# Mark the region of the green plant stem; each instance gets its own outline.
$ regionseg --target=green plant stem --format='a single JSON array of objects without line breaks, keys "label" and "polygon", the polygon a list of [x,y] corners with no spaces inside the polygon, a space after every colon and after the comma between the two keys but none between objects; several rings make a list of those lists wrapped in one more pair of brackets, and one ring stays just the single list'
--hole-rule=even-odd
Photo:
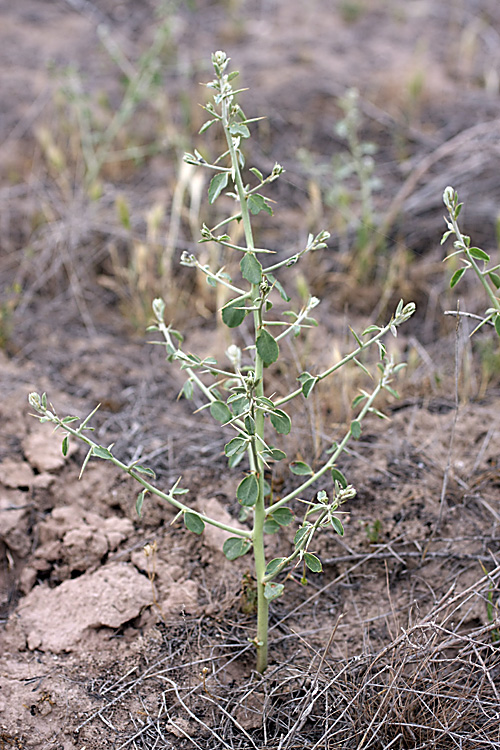
[{"label": "green plant stem", "polygon": [[[266,515],[270,514],[277,509],[285,505],[314,483],[330,469],[333,468],[338,458],[345,449],[351,437],[351,431],[349,430],[330,457],[321,468],[312,475],[298,487],[275,503],[266,510]],[[381,378],[375,389],[366,401],[362,409],[357,417],[357,421],[361,422],[370,410],[378,395],[384,386],[384,378]]]},{"label": "green plant stem", "polygon": [[496,296],[486,278],[487,273],[492,271],[489,268],[486,274],[482,272],[477,264],[476,259],[470,254],[469,249],[465,241],[454,215],[454,212],[448,208],[450,218],[453,230],[462,249],[465,253],[468,261],[474,270],[487,294],[492,304],[496,310],[500,311],[500,301]]},{"label": "green plant stem", "polygon": [[196,267],[210,279],[212,279],[223,286],[232,291],[240,295],[241,301],[249,297],[250,293],[240,289],[218,275],[213,273],[210,269],[203,266],[197,261]]},{"label": "green plant stem", "polygon": [[[178,510],[184,512],[194,512],[205,522],[230,533],[243,538],[251,539],[251,532],[234,527],[215,520],[203,514],[193,510],[188,506],[177,500],[172,492],[166,493],[161,490],[146,480],[138,471],[134,471],[134,466],[129,466],[111,454],[107,459],[113,464],[127,473],[151,493],[166,501]],[[83,422],[79,429],[75,429],[66,424],[53,413],[46,411],[44,419],[51,422],[62,429],[69,434],[84,442],[91,450],[103,447],[80,432],[87,420]]]},{"label": "green plant stem", "polygon": [[[268,666],[268,633],[269,603],[264,594],[265,585],[264,581],[266,565],[264,542],[264,525],[266,516],[264,486],[264,464],[259,452],[255,451],[256,459],[250,450],[251,465],[254,464],[254,469],[258,483],[258,496],[254,509],[254,519],[252,535],[255,571],[257,583],[257,632],[255,642],[257,653],[257,671],[262,674]],[[247,248],[247,252],[255,254],[255,246],[244,184],[242,178],[235,146],[229,127],[228,110],[229,104],[226,98],[222,101],[222,122],[228,145],[233,171],[233,179],[240,202],[242,220]],[[264,396],[263,373],[263,360],[255,349],[255,375],[256,383],[255,394],[257,398]],[[264,413],[258,409],[255,415],[255,435],[257,440],[264,443]],[[254,312],[254,339],[255,341],[262,325],[262,310],[259,306]],[[252,283],[251,292],[252,299],[256,300],[259,296],[259,286]]]},{"label": "green plant stem", "polygon": [[[376,342],[385,336],[394,324],[394,320],[392,320],[384,327],[378,333],[334,365],[315,377],[318,382],[326,378],[345,364],[354,359],[362,352]],[[302,388],[300,387],[288,395],[276,400],[275,406],[279,407],[288,402],[302,393]]]},{"label": "green plant stem", "polygon": [[292,554],[285,558],[273,572],[272,574],[269,574],[264,577],[264,583],[270,582],[279,575],[280,572],[298,557],[304,548],[307,548],[314,534],[321,525],[328,513],[328,509],[326,506],[316,520],[310,527],[309,531],[295,548]]}]

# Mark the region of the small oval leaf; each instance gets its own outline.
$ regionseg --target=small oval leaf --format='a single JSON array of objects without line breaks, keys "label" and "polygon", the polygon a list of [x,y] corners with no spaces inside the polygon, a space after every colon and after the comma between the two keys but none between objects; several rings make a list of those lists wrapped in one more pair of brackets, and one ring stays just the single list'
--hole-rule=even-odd
[{"label": "small oval leaf", "polygon": [[145,495],[147,491],[146,488],[139,493],[137,498],[136,501],[136,511],[138,516],[141,517],[143,503],[144,501]]},{"label": "small oval leaf", "polygon": [[489,272],[489,277],[496,289],[500,289],[500,276],[497,274],[493,272]]},{"label": "small oval leaf", "polygon": [[209,203],[213,204],[222,191],[228,184],[228,176],[229,176],[227,172],[223,172],[215,175],[211,180],[208,192]]},{"label": "small oval leaf", "polygon": [[476,247],[471,247],[473,248],[469,248],[469,255],[478,260],[481,260],[485,262],[489,262],[490,261],[490,257],[486,252],[481,249]]},{"label": "small oval leaf", "polygon": [[271,514],[273,519],[281,526],[287,526],[293,521],[294,517],[292,512],[289,508],[284,507],[278,508]]},{"label": "small oval leaf", "polygon": [[332,468],[331,472],[332,478],[334,482],[337,481],[344,490],[347,486],[347,481],[345,477],[341,471],[335,468]]},{"label": "small oval leaf", "polygon": [[248,198],[248,207],[250,211],[253,215],[257,215],[260,211],[264,211],[271,216],[273,215],[273,211],[266,198],[261,195],[256,193],[252,193]]},{"label": "small oval leaf", "polygon": [[112,458],[112,454],[108,449],[101,446],[94,445],[92,448],[92,455],[101,459],[108,460]]},{"label": "small oval leaf", "polygon": [[313,471],[311,467],[306,463],[301,461],[295,461],[290,464],[290,469],[292,473],[296,475],[303,476],[312,475]]},{"label": "small oval leaf", "polygon": [[222,319],[225,325],[230,328],[235,328],[241,325],[247,314],[242,301],[239,301],[225,306],[222,310]]},{"label": "small oval leaf", "polygon": [[226,539],[223,545],[223,553],[228,560],[232,561],[246,554],[251,549],[251,543],[246,539],[239,537],[231,537]]},{"label": "small oval leaf", "polygon": [[311,553],[305,551],[304,556],[304,561],[308,569],[312,572],[318,573],[322,571],[322,566],[321,562],[318,557]]},{"label": "small oval leaf", "polygon": [[352,437],[356,440],[360,439],[361,433],[361,423],[357,420],[353,420],[351,423],[350,430]]},{"label": "small oval leaf", "polygon": [[264,590],[264,596],[269,602],[281,596],[284,590],[284,585],[279,583],[271,582],[266,582]]},{"label": "small oval leaf", "polygon": [[240,269],[243,277],[252,284],[256,285],[260,283],[262,276],[262,267],[256,256],[253,253],[247,252],[243,257],[240,263]]},{"label": "small oval leaf", "polygon": [[272,518],[268,518],[264,523],[264,533],[271,534],[273,534],[279,531],[280,527],[279,523]]},{"label": "small oval leaf", "polygon": [[465,268],[461,268],[456,271],[452,276],[451,280],[450,281],[450,288],[452,288],[456,286],[461,279],[467,269]]},{"label": "small oval leaf", "polygon": [[300,527],[295,534],[294,539],[294,544],[297,548],[304,540],[310,530],[311,526],[309,525],[305,525]]},{"label": "small oval leaf", "polygon": [[250,132],[248,128],[245,124],[241,123],[232,123],[229,128],[231,135],[235,136],[239,136],[245,138],[250,138]]},{"label": "small oval leaf", "polygon": [[266,576],[275,574],[281,565],[286,559],[285,557],[276,558],[271,560],[267,565],[265,571]]},{"label": "small oval leaf", "polygon": [[277,433],[286,435],[290,433],[291,427],[291,421],[288,415],[284,411],[280,410],[276,410],[270,414],[270,420]]},{"label": "small oval leaf", "polygon": [[226,457],[230,457],[240,455],[244,453],[247,446],[247,442],[244,438],[236,437],[232,439],[225,445],[224,450]]},{"label": "small oval leaf", "polygon": [[495,319],[494,325],[496,333],[500,338],[500,315],[497,315]]},{"label": "small oval leaf", "polygon": [[184,523],[187,529],[192,532],[198,535],[202,534],[205,528],[205,524],[201,517],[197,514],[192,512],[185,512],[184,515]]},{"label": "small oval leaf", "polygon": [[259,492],[259,485],[257,479],[254,474],[250,474],[242,480],[238,486],[236,493],[238,501],[244,506],[250,507],[254,506],[258,498]]},{"label": "small oval leaf", "polygon": [[153,469],[144,466],[139,464],[137,464],[133,466],[133,470],[140,474],[146,475],[147,476],[153,479],[153,480],[156,479],[156,475]]},{"label": "small oval leaf", "polygon": [[263,362],[264,366],[266,367],[275,362],[279,356],[279,348],[278,344],[272,336],[267,330],[263,329],[259,332],[256,342],[256,349]]},{"label": "small oval leaf", "polygon": [[244,418],[244,420],[245,428],[247,432],[247,434],[251,436],[255,435],[256,426],[255,425],[255,421],[252,416],[248,415]]},{"label": "small oval leaf", "polygon": [[333,516],[331,518],[331,524],[336,533],[343,537],[344,534],[344,530],[343,526],[341,522],[337,517]]},{"label": "small oval leaf", "polygon": [[262,457],[267,460],[271,460],[278,461],[282,460],[286,458],[286,453],[279,449],[273,447],[269,447],[261,452]]},{"label": "small oval leaf", "polygon": [[230,421],[233,417],[228,405],[221,401],[214,401],[210,406],[210,412],[213,418],[220,423],[224,424]]}]

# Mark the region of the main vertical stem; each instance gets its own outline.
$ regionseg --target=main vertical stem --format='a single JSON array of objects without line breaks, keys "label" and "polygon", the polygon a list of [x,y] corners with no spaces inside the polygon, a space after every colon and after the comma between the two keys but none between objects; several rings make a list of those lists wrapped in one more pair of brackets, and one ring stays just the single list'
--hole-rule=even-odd
[{"label": "main vertical stem", "polygon": [[[266,670],[268,662],[268,629],[269,603],[264,595],[265,585],[263,580],[265,575],[266,563],[264,544],[264,525],[266,518],[264,496],[264,465],[259,452],[256,450],[251,460],[259,487],[258,498],[254,508],[254,523],[252,533],[254,560],[257,585],[257,632],[255,641],[257,652],[257,671],[262,673]],[[239,197],[246,244],[248,252],[254,253],[255,247],[246,195],[234,142],[229,130],[228,113],[228,102],[224,100],[222,106],[223,123],[232,163],[234,184]],[[264,395],[263,372],[263,362],[257,350],[255,350],[255,378],[257,382],[255,393],[256,398]],[[262,410],[258,409],[255,416],[255,436],[259,446],[263,444],[264,436],[264,415]],[[256,340],[262,324],[261,309],[257,302],[255,306],[259,308],[254,311],[254,339]],[[256,301],[260,298],[259,284],[252,284],[252,299]]]},{"label": "main vertical stem", "polygon": [[[259,453],[256,469],[259,491],[254,511],[253,541],[255,568],[257,583],[257,633],[256,637],[257,655],[257,671],[263,673],[267,667],[268,655],[268,629],[269,603],[264,594],[265,585],[263,579],[265,574],[266,564],[264,544],[264,523],[266,519],[264,497],[264,467]],[[256,377],[260,381],[256,390],[256,396],[263,395],[263,372],[262,359],[256,354]],[[255,425],[257,439],[264,439],[264,413],[259,409],[256,414]]]}]

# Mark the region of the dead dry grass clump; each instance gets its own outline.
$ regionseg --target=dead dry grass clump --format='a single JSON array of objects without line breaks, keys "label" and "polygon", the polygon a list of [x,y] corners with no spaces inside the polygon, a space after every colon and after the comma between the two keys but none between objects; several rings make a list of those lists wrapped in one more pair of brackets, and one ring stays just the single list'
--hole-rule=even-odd
[{"label": "dead dry grass clump", "polygon": [[[249,679],[241,679],[248,647],[241,636],[242,626],[229,621],[208,628],[204,618],[163,633],[162,655],[133,676],[129,673],[111,685],[109,680],[100,687],[108,703],[81,723],[79,739],[88,743],[95,736],[93,728],[104,728],[107,741],[113,740],[118,750],[129,748],[177,748],[284,750],[300,748],[311,750],[387,750],[392,747],[431,750],[498,748],[500,740],[499,696],[498,619],[484,625],[470,618],[478,599],[484,602],[500,582],[500,565],[460,593],[452,586],[431,609],[389,642],[368,653],[353,657],[330,657],[338,621],[325,648],[319,653],[309,644],[306,652],[292,656],[271,668],[264,677],[254,672]],[[179,667],[174,665],[190,654],[196,645],[196,658]],[[217,639],[216,629],[224,629],[223,639]],[[282,620],[273,627],[285,633]],[[121,732],[113,723],[120,717]]]}]

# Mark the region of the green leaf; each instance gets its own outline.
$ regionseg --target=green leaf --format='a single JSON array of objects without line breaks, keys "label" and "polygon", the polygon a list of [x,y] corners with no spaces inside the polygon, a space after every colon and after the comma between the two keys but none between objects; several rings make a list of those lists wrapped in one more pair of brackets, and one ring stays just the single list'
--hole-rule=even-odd
[{"label": "green leaf", "polygon": [[250,133],[249,128],[245,124],[239,123],[234,123],[229,126],[229,130],[232,136],[239,136],[245,138],[250,138]]},{"label": "green leaf", "polygon": [[259,492],[259,486],[258,481],[254,474],[250,474],[242,480],[238,486],[236,493],[237,498],[243,506],[251,507],[254,506],[258,498]]},{"label": "green leaf", "polygon": [[307,524],[300,527],[295,534],[294,539],[294,544],[296,548],[302,543],[312,527],[308,524]]},{"label": "green leaf", "polygon": [[311,553],[305,551],[304,556],[304,561],[308,569],[312,572],[318,573],[322,571],[322,566],[321,562],[318,557]]},{"label": "green leaf", "polygon": [[366,367],[366,366],[361,363],[357,358],[353,358],[354,363],[367,375],[370,377],[371,377],[369,370]]},{"label": "green leaf", "polygon": [[387,391],[395,398],[398,399],[400,398],[399,394],[395,389],[388,385],[385,385],[384,388]]},{"label": "green leaf", "polygon": [[251,543],[246,539],[239,537],[230,537],[223,543],[223,553],[228,560],[232,561],[246,554],[251,549]]},{"label": "green leaf", "polygon": [[237,394],[232,394],[234,395],[229,397],[227,403],[231,405],[232,411],[237,417],[247,411],[249,404],[248,400],[245,396],[241,396]]},{"label": "green leaf", "polygon": [[291,421],[288,415],[283,411],[278,409],[270,414],[270,420],[277,433],[286,435],[290,433],[291,427]]},{"label": "green leaf", "polygon": [[260,211],[264,211],[271,216],[274,214],[266,198],[259,194],[255,193],[248,196],[248,207],[250,211],[253,215],[257,215]]},{"label": "green leaf", "polygon": [[273,534],[280,530],[280,524],[279,526],[278,522],[271,518],[268,518],[264,523],[264,533]]},{"label": "green leaf", "polygon": [[279,449],[272,447],[270,447],[265,449],[261,452],[262,458],[277,461],[283,460],[287,457],[285,452]]},{"label": "green leaf", "polygon": [[154,480],[156,477],[156,475],[153,469],[144,466],[139,464],[137,464],[132,467],[134,471],[135,471],[140,474],[146,475]]},{"label": "green leaf", "polygon": [[279,583],[271,582],[266,582],[264,589],[264,596],[269,602],[281,596],[284,590],[284,585]]},{"label": "green leaf", "polygon": [[264,397],[258,397],[257,400],[258,405],[264,408],[265,409],[274,409],[274,404],[272,400],[268,398]]},{"label": "green leaf", "polygon": [[256,285],[260,284],[262,277],[262,266],[254,253],[246,252],[240,262],[240,269],[243,277],[252,284]]},{"label": "green leaf", "polygon": [[255,420],[249,415],[247,415],[244,419],[245,428],[247,432],[247,434],[252,436],[255,435],[255,431],[256,427],[255,424]]},{"label": "green leaf", "polygon": [[64,436],[62,443],[62,455],[66,457],[68,453],[69,441],[69,436],[68,434]]},{"label": "green leaf", "polygon": [[469,253],[474,259],[481,260],[485,262],[489,262],[490,261],[490,257],[486,252],[481,249],[476,247],[471,247],[473,248],[469,248]]},{"label": "green leaf", "polygon": [[228,459],[228,467],[232,469],[239,465],[239,464],[243,458],[244,453],[238,453],[240,454],[235,454]]},{"label": "green leaf", "polygon": [[80,480],[85,470],[87,465],[90,458],[93,454],[93,450],[92,447],[90,447],[82,464],[82,466],[79,474],[79,478]]},{"label": "green leaf", "polygon": [[465,268],[459,268],[452,276],[450,282],[450,288],[452,288],[456,286],[462,277],[465,273],[467,269]]},{"label": "green leaf", "polygon": [[140,518],[141,516],[143,503],[147,491],[148,490],[144,489],[138,494],[136,501],[136,506],[135,504],[137,514]]},{"label": "green leaf", "polygon": [[265,368],[266,367],[275,362],[279,356],[279,347],[277,343],[270,333],[266,329],[261,329],[256,340],[256,349],[262,360]]},{"label": "green leaf", "polygon": [[375,325],[371,325],[365,329],[361,335],[363,336],[372,333],[377,333],[380,331],[380,327]]},{"label": "green leaf", "polygon": [[351,406],[352,409],[354,409],[363,401],[367,398],[367,394],[360,394],[353,399]]},{"label": "green leaf", "polygon": [[179,399],[182,395],[183,396],[188,400],[193,398],[193,396],[194,390],[192,381],[189,378],[184,384],[179,394]]},{"label": "green leaf", "polygon": [[489,277],[493,284],[494,284],[495,288],[499,289],[500,287],[500,276],[497,274],[493,272],[489,272]]},{"label": "green leaf", "polygon": [[222,310],[222,319],[225,325],[230,328],[236,328],[242,323],[245,318],[247,313],[244,308],[244,304],[241,300],[233,303],[231,303],[225,306]]},{"label": "green leaf", "polygon": [[183,495],[188,493],[190,489],[181,488],[177,486],[174,486],[171,490],[171,494],[175,496],[176,495]]},{"label": "green leaf", "polygon": [[345,477],[341,471],[335,468],[332,468],[331,472],[332,478],[334,482],[337,481],[344,490],[347,486],[347,481]]},{"label": "green leaf", "polygon": [[184,515],[184,523],[187,529],[192,532],[198,535],[202,534],[205,528],[205,524],[201,517],[197,514],[192,512],[185,512]]},{"label": "green leaf", "polygon": [[306,372],[300,374],[297,379],[301,385],[302,392],[305,398],[308,398],[313,388],[318,381],[318,378]]},{"label": "green leaf", "polygon": [[279,557],[281,558],[276,558],[270,561],[267,565],[265,571],[265,575],[273,575],[277,571],[280,566],[286,559],[285,557]]},{"label": "green leaf", "polygon": [[101,459],[108,460],[113,457],[109,449],[105,448],[101,446],[92,446],[92,455]]},{"label": "green leaf", "polygon": [[263,182],[264,178],[262,172],[260,172],[257,168],[253,167],[248,170],[261,182]]},{"label": "green leaf", "polygon": [[495,319],[494,325],[496,333],[500,338],[500,315],[497,315]]},{"label": "green leaf", "polygon": [[295,461],[290,464],[290,469],[292,473],[296,475],[303,476],[312,475],[313,471],[311,467],[306,463],[301,461]]},{"label": "green leaf", "polygon": [[284,301],[289,302],[291,299],[279,281],[275,277],[272,273],[266,273],[267,278],[271,283],[277,290]]},{"label": "green leaf", "polygon": [[223,172],[215,175],[212,179],[210,183],[208,193],[209,203],[213,204],[224,188],[225,189],[227,187],[229,174],[227,172]]},{"label": "green leaf", "polygon": [[351,423],[350,430],[352,437],[356,440],[360,439],[361,433],[361,423],[357,420],[353,420]]},{"label": "green leaf", "polygon": [[75,421],[79,421],[80,418],[75,416],[69,416],[65,417],[61,420],[62,424],[67,424],[71,423]]},{"label": "green leaf", "polygon": [[343,526],[341,522],[337,517],[333,516],[331,518],[331,524],[336,533],[343,537],[344,534],[344,530]]},{"label": "green leaf", "polygon": [[213,418],[220,423],[224,424],[230,421],[233,417],[228,405],[221,401],[213,401],[210,406],[210,412]]},{"label": "green leaf", "polygon": [[202,134],[207,131],[209,127],[213,124],[218,121],[217,119],[213,119],[207,121],[203,124],[198,132],[200,133],[198,134]]},{"label": "green leaf", "polygon": [[242,454],[245,452],[247,446],[247,442],[244,438],[237,437],[233,438],[225,445],[224,450],[226,457],[230,457]]},{"label": "green leaf", "polygon": [[289,508],[281,507],[272,512],[271,517],[281,526],[287,526],[293,521],[294,517],[292,512]]}]

